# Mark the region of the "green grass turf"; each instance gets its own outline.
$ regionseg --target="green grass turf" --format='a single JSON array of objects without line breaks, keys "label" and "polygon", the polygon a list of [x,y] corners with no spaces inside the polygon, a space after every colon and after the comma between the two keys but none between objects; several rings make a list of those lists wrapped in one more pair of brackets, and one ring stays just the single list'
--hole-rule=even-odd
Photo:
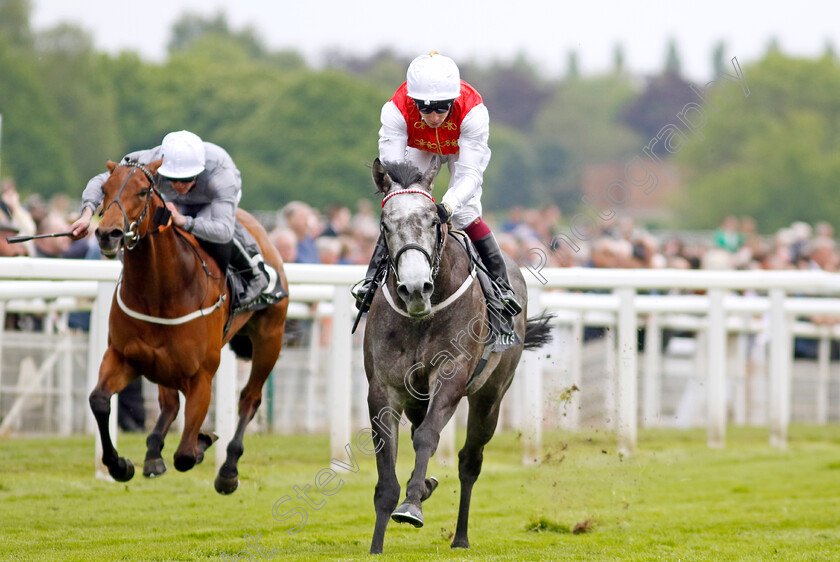
[{"label": "green grass turf", "polygon": [[[642,430],[637,453],[625,458],[617,453],[614,435],[601,432],[577,434],[553,433],[544,435],[545,458],[538,467],[522,466],[520,438],[512,433],[497,435],[486,448],[484,468],[473,492],[469,550],[452,550],[449,546],[455,525],[459,488],[456,468],[431,464],[430,473],[440,478],[440,487],[424,505],[425,525],[422,529],[391,523],[385,536],[385,560],[840,560],[840,431],[835,427],[792,426],[786,451],[769,447],[766,428],[729,428],[725,450],[707,449],[704,430]],[[324,436],[248,435],[240,467],[241,487],[231,496],[219,496],[213,489],[213,448],[203,464],[186,473],[176,473],[170,460],[177,441],[172,435],[163,452],[171,471],[155,481],[142,478],[144,436],[120,435],[120,453],[133,459],[138,473],[128,484],[93,479],[93,437],[14,439],[0,440],[0,560],[224,560],[249,547],[243,536],[261,534],[260,544],[276,560],[367,560],[374,517],[372,498],[376,475],[374,458],[355,452],[359,472],[340,475],[344,486],[332,496],[322,496],[313,486],[317,472],[329,466],[328,439]],[[308,493],[321,509],[307,508],[307,524],[294,535],[287,532],[300,518],[278,521],[272,515],[272,505],[285,494],[294,498],[278,508],[278,515],[304,503],[295,497],[295,486],[313,485]],[[413,450],[403,433],[398,475],[404,489],[413,461]],[[266,560],[252,548],[240,560]]]}]

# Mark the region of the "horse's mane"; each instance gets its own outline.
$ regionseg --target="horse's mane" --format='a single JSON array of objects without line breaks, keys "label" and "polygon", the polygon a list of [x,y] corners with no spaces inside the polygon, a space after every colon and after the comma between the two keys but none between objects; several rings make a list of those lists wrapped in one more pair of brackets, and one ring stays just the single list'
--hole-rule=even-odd
[{"label": "horse's mane", "polygon": [[413,164],[406,161],[398,162],[382,162],[383,167],[393,182],[401,185],[402,187],[407,188],[412,185],[419,182],[422,178],[422,172]]}]

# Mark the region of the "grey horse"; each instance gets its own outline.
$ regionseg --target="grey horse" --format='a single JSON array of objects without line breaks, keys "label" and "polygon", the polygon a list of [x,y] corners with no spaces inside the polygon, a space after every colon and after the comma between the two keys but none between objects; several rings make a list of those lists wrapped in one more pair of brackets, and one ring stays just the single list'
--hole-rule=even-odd
[{"label": "grey horse", "polygon": [[[484,448],[495,432],[502,398],[510,385],[523,348],[537,348],[549,340],[548,317],[525,320],[527,312],[525,280],[512,258],[506,257],[510,282],[524,311],[514,318],[514,329],[522,343],[481,357],[493,338],[488,317],[488,307],[468,252],[439,220],[432,194],[432,183],[441,166],[437,156],[425,174],[409,163],[383,163],[376,159],[372,168],[374,183],[383,196],[381,226],[390,252],[387,278],[371,303],[364,335],[364,364],[369,386],[368,403],[378,474],[374,497],[376,520],[370,553],[381,553],[389,519],[420,527],[424,524],[421,503],[429,497],[437,486],[437,480],[426,477],[429,460],[438,446],[440,435],[464,395],[468,398],[469,408],[466,442],[459,454],[460,502],[457,525],[452,547],[468,548],[468,516],[472,489],[481,469]],[[401,489],[395,471],[399,425],[404,412],[410,422],[416,462],[407,487],[405,500],[398,506]]]}]

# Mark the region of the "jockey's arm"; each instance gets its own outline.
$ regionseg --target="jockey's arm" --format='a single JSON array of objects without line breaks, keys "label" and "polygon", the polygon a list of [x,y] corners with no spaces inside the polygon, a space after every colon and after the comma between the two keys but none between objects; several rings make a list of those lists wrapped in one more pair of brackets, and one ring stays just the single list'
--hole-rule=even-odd
[{"label": "jockey's arm", "polygon": [[448,204],[455,213],[476,194],[482,184],[484,173],[490,160],[491,152],[488,144],[489,136],[489,115],[485,106],[481,104],[472,109],[462,121],[459,141],[459,152],[457,160],[453,164],[449,186],[441,202]]},{"label": "jockey's arm", "polygon": [[381,161],[388,162],[400,162],[405,160],[408,137],[406,129],[406,120],[392,101],[388,101],[383,107],[381,113],[381,127],[379,131],[379,156]]},{"label": "jockey's arm", "polygon": [[82,195],[82,213],[88,207],[92,214],[102,202],[104,198],[104,192],[102,187],[110,176],[110,172],[107,171],[97,175],[90,179],[85,188]]},{"label": "jockey's arm", "polygon": [[[102,187],[111,175],[110,171],[106,171],[97,175],[90,179],[85,188],[82,195],[82,212],[86,208],[91,208],[91,215],[102,202],[104,198],[104,193]],[[142,164],[147,164],[161,157],[160,154],[160,146],[152,149],[132,152],[123,157],[121,162],[136,161]]]},{"label": "jockey's arm", "polygon": [[210,178],[210,187],[214,194],[213,200],[194,217],[185,217],[186,221],[184,226],[185,230],[192,233],[199,238],[214,243],[224,243],[229,242],[233,239],[238,201],[241,192],[234,181],[233,174],[227,170],[223,170]]}]

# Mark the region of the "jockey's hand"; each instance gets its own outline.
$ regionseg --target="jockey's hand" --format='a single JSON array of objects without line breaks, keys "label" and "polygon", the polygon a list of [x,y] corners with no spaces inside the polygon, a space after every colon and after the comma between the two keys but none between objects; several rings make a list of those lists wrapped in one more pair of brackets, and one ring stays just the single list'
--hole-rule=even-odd
[{"label": "jockey's hand", "polygon": [[449,223],[451,217],[453,213],[451,208],[448,204],[444,203],[436,204],[437,213],[442,223]]},{"label": "jockey's hand", "polygon": [[85,207],[82,212],[81,216],[70,226],[71,236],[73,240],[78,240],[87,236],[93,212],[90,207]]},{"label": "jockey's hand", "polygon": [[186,218],[180,213],[175,204],[171,202],[167,202],[166,207],[172,214],[172,221],[174,225],[183,228],[186,223]]}]

